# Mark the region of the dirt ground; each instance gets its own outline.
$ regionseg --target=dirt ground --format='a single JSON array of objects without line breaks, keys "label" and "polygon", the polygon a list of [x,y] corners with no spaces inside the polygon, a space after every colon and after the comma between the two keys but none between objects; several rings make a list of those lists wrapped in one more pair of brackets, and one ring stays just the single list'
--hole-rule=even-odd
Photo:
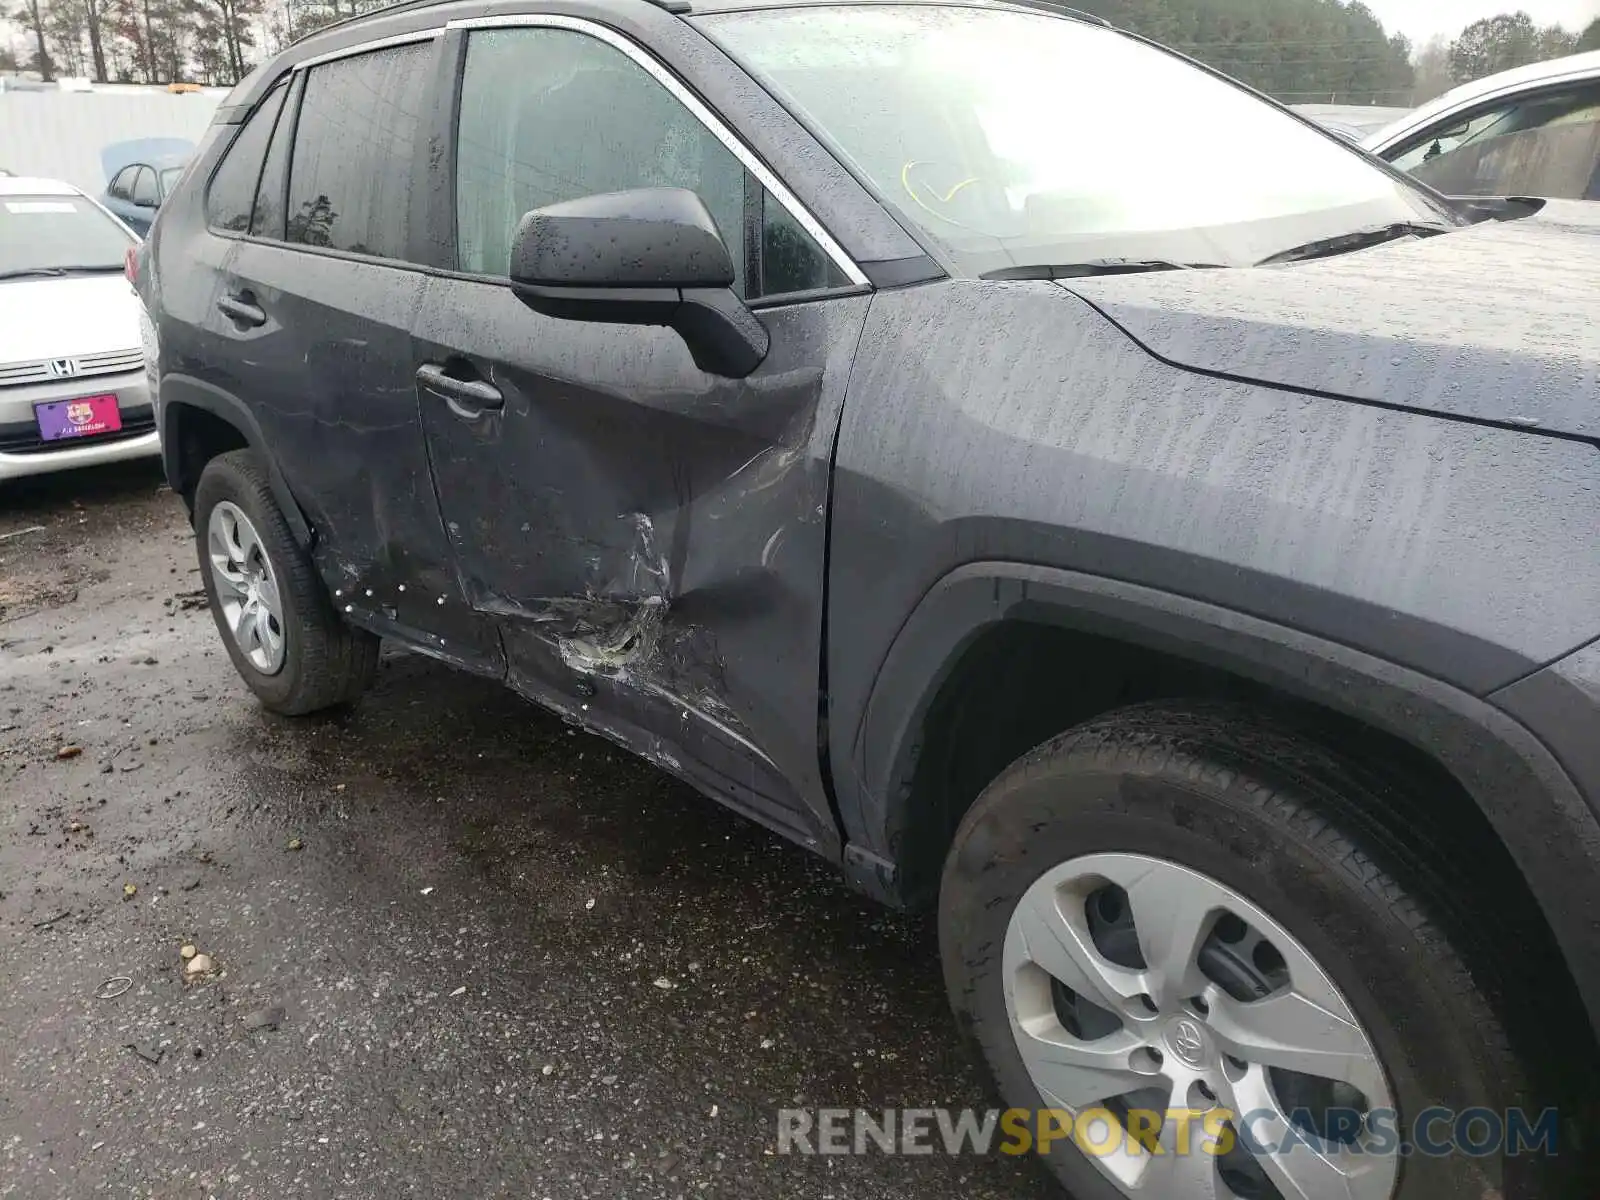
[{"label": "dirt ground", "polygon": [[[732,1197],[1045,1199],[1033,1167],[1004,1158],[777,1156],[778,1107],[987,1105],[989,1099],[952,1032],[928,924],[882,911],[844,889],[831,868],[603,742],[572,730],[507,691],[418,657],[386,653],[377,687],[353,714],[288,722],[262,713],[234,674],[206,609],[185,516],[151,462],[0,487],[0,1197]],[[182,946],[212,958],[212,972],[186,977]]]}]

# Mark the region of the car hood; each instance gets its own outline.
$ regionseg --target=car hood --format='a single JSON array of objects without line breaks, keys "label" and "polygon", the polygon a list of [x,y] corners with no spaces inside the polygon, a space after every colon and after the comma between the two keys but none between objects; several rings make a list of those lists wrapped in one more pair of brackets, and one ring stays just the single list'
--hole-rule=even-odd
[{"label": "car hood", "polygon": [[1512,221],[1483,223],[1441,236],[1395,242],[1336,257],[1266,268],[1167,272],[1064,281],[1061,285],[1093,304],[1149,352],[1178,366],[1263,384],[1572,435],[1600,438],[1600,289],[1594,274],[1600,255],[1600,203],[1550,202],[1536,214]]},{"label": "car hood", "polygon": [[43,361],[48,359],[138,348],[141,344],[137,300],[127,279],[121,273],[50,278],[27,278],[0,281],[0,364]]}]

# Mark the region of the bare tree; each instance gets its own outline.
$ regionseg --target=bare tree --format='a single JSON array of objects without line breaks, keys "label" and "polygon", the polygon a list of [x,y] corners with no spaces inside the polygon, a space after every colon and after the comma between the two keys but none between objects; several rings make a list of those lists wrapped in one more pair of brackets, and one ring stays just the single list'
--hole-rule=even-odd
[{"label": "bare tree", "polygon": [[90,52],[93,77],[98,83],[107,81],[106,57],[103,38],[103,26],[106,20],[105,0],[81,0],[90,48]]},{"label": "bare tree", "polygon": [[43,23],[47,39],[52,49],[55,66],[68,77],[81,77],[87,73],[87,65],[83,49],[86,35],[86,15],[82,0],[52,0],[43,11]]},{"label": "bare tree", "polygon": [[46,22],[46,10],[41,0],[23,0],[22,6],[15,15],[17,19],[27,26],[33,34],[36,44],[36,60],[35,67],[45,81],[52,81],[54,77],[53,64],[47,47]]}]

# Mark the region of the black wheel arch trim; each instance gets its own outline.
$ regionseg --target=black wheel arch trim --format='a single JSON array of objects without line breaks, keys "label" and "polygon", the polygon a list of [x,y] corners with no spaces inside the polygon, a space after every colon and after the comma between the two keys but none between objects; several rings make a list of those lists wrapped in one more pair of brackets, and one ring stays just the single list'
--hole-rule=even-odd
[{"label": "black wheel arch trim", "polygon": [[902,897],[890,831],[903,827],[914,802],[910,794],[921,727],[940,688],[968,646],[997,623],[1028,620],[1119,639],[1243,676],[1350,716],[1414,745],[1450,773],[1473,799],[1510,852],[1550,926],[1598,1034],[1600,1021],[1600,820],[1572,778],[1541,739],[1502,709],[1455,687],[1355,649],[1208,603],[1102,577],[1024,564],[981,562],[957,568],[932,587],[902,627],[883,662],[851,741],[834,749],[847,754],[848,770],[835,772],[847,840],[846,871],[859,886],[892,901]]},{"label": "black wheel arch trim", "polygon": [[290,488],[275,455],[271,452],[257,420],[244,402],[211,383],[186,374],[169,373],[160,377],[158,419],[163,467],[169,485],[182,496],[184,479],[178,457],[180,442],[178,429],[184,407],[208,412],[236,429],[265,465],[273,494],[297,543],[306,550],[313,546],[314,534]]}]

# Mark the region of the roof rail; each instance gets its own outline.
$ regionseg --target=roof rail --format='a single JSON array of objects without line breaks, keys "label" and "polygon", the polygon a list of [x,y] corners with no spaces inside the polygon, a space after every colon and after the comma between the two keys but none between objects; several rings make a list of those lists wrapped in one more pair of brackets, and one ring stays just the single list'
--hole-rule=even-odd
[{"label": "roof rail", "polygon": [[[295,45],[329,30],[337,29],[374,16],[395,14],[449,3],[453,0],[398,0],[398,2],[378,5],[365,11],[333,21],[301,34],[289,45]],[[690,0],[648,0],[670,13],[681,14],[691,11]],[[1037,0],[1043,5],[1046,0]]]},{"label": "roof rail", "polygon": [[400,0],[396,3],[381,4],[362,12],[335,20],[319,26],[300,35],[291,42],[291,47],[327,31],[337,29],[379,15],[386,15],[420,9],[450,2],[450,0]]},{"label": "roof rail", "polygon": [[1108,28],[1115,28],[1109,20],[1101,16],[1052,0],[1005,0],[1005,2],[1021,7],[1033,8]]}]

